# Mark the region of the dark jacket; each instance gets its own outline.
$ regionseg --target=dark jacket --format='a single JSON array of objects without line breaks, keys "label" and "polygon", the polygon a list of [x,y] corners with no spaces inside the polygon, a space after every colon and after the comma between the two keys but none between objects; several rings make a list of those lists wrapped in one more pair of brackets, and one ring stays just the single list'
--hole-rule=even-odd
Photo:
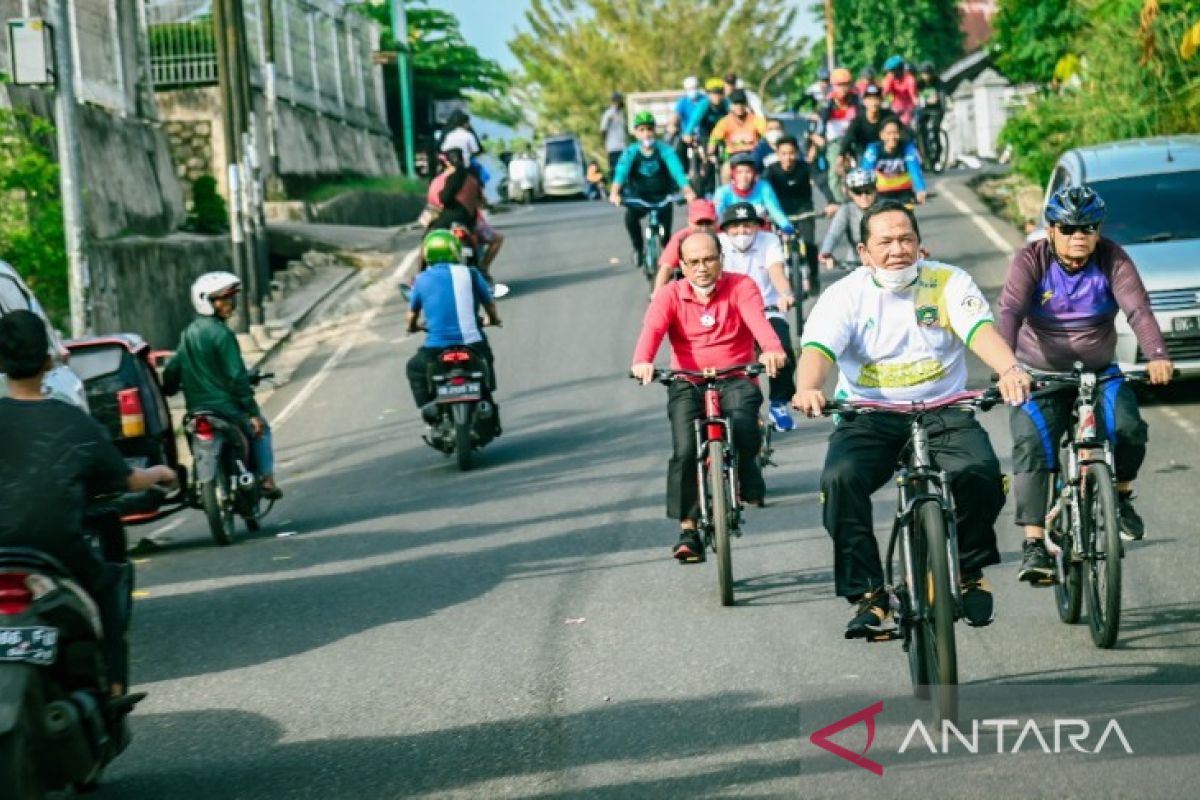
[{"label": "dark jacket", "polygon": [[168,363],[164,372],[164,389],[171,396],[182,388],[188,411],[209,410],[236,420],[261,415],[235,333],[221,320],[215,317],[199,316],[183,331],[177,352]]}]

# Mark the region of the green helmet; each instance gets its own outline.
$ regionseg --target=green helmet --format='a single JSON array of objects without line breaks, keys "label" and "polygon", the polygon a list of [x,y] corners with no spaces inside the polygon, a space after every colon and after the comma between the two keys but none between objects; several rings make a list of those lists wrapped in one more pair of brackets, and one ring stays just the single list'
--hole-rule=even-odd
[{"label": "green helmet", "polygon": [[426,235],[422,244],[424,259],[427,264],[449,263],[456,264],[461,261],[462,246],[459,240],[448,230],[434,230]]},{"label": "green helmet", "polygon": [[634,116],[633,123],[634,128],[635,128],[645,125],[652,127],[656,127],[656,119],[652,112],[648,111],[641,111]]}]

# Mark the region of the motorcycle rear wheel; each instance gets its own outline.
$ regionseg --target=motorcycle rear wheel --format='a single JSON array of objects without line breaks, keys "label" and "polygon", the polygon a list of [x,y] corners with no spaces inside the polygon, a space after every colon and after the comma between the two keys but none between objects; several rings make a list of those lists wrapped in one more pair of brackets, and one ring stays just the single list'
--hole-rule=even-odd
[{"label": "motorcycle rear wheel", "polygon": [[473,465],[473,452],[471,426],[469,422],[463,422],[456,425],[455,434],[455,452],[458,468],[462,471],[470,470]]},{"label": "motorcycle rear wheel", "polygon": [[11,730],[0,737],[0,786],[5,789],[5,797],[14,800],[43,800],[46,796],[46,789],[38,772],[34,738],[32,734],[31,716],[32,712],[27,701],[22,704],[17,722]]},{"label": "motorcycle rear wheel", "polygon": [[204,510],[213,540],[220,546],[228,546],[232,541],[235,530],[235,517],[233,512],[218,486],[224,486],[225,477],[222,470],[218,470],[214,480],[206,482],[201,485],[201,497]]}]

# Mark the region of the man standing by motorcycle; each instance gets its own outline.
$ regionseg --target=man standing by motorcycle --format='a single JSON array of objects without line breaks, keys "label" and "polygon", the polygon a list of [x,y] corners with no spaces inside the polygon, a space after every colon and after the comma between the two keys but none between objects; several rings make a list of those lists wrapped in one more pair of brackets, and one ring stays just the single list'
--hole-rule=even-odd
[{"label": "man standing by motorcycle", "polygon": [[[94,419],[76,406],[43,396],[42,382],[51,365],[45,323],[33,312],[18,309],[0,319],[0,368],[8,378],[8,396],[0,400],[0,548],[32,548],[59,560],[96,602],[104,631],[104,654],[112,696],[124,695],[128,684],[127,628],[132,586],[129,566],[99,559],[85,535],[87,502],[98,495],[143,491],[157,485],[171,486],[177,479],[173,470],[162,465],[144,469],[130,468],[105,431]],[[103,542],[106,559],[124,558],[123,548]],[[124,540],[118,519],[115,523],[118,538]]]},{"label": "man standing by motorcycle", "polygon": [[[501,322],[490,288],[478,269],[461,265],[461,244],[450,232],[435,230],[426,235],[422,247],[423,256],[429,267],[415,279],[409,298],[410,308],[406,317],[407,330],[411,333],[419,331],[418,320],[423,312],[425,318],[426,340],[406,364],[406,374],[415,403],[428,423],[436,420],[435,398],[428,385],[428,371],[442,349],[455,345],[468,345],[487,362],[489,375],[485,394],[494,407],[495,374],[493,354],[479,324],[479,309],[485,310],[489,324],[499,327]],[[499,412],[495,407],[495,436],[500,434]]]},{"label": "man standing by motorcycle", "polygon": [[246,368],[236,336],[226,322],[236,311],[241,284],[236,275],[222,271],[203,274],[191,286],[191,301],[198,315],[182,334],[177,351],[167,364],[164,373],[164,390],[169,396],[183,390],[188,412],[211,411],[239,426],[251,442],[262,498],[277,501],[283,494],[275,482],[273,448],[271,430],[256,401],[249,373]]}]

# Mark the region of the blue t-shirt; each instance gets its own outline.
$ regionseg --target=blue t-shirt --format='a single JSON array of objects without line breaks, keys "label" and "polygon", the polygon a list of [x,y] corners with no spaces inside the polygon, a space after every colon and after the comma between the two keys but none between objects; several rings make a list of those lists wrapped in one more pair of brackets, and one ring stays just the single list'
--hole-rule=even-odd
[{"label": "blue t-shirt", "polygon": [[478,308],[493,301],[490,289],[482,274],[476,268],[453,264],[440,263],[432,265],[416,278],[410,296],[410,309],[414,312],[424,311],[427,333],[424,347],[436,348],[482,342],[484,338],[478,323]]},{"label": "blue t-shirt", "polygon": [[692,117],[694,111],[700,104],[707,101],[707,97],[702,93],[698,93],[694,96],[684,93],[678,100],[675,106],[675,112],[680,118],[682,122],[682,127],[685,128]]}]

